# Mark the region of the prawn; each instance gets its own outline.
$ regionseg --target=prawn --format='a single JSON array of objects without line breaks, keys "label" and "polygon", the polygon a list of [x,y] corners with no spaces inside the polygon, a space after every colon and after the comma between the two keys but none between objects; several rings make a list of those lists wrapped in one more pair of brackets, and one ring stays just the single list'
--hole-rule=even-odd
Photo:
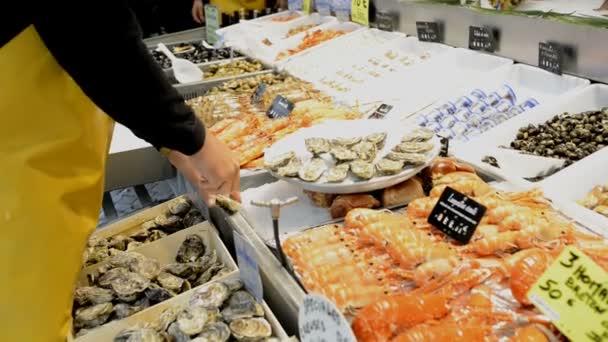
[{"label": "prawn", "polygon": [[517,248],[516,240],[518,236],[517,232],[507,231],[472,242],[465,246],[461,247],[465,253],[474,253],[480,256],[487,256],[501,252],[505,252]]},{"label": "prawn", "polygon": [[452,256],[452,257],[437,259],[424,263],[419,266],[411,272],[411,278],[417,286],[422,286],[428,283],[432,280],[447,276],[452,272],[457,265],[461,262],[461,258],[457,256]]},{"label": "prawn", "polygon": [[465,341],[469,342],[488,341],[488,337],[491,333],[491,326],[484,324],[479,324],[476,322],[467,322],[467,325],[460,322],[451,321],[440,324],[420,324],[398,335],[392,342],[420,342],[451,341]]},{"label": "prawn", "polygon": [[394,215],[389,211],[376,210],[363,208],[355,208],[357,209],[350,210],[345,217],[345,227],[348,229],[359,229],[366,225],[371,223],[380,221]]},{"label": "prawn", "polygon": [[543,331],[533,324],[531,324],[519,328],[516,330],[514,336],[509,339],[509,342],[548,342],[549,340]]},{"label": "prawn", "polygon": [[407,207],[406,214],[409,218],[415,219],[418,218],[422,218],[426,219],[428,217],[438,201],[438,198],[427,197],[423,197],[414,200],[409,203]]},{"label": "prawn", "polygon": [[526,306],[531,304],[527,297],[527,293],[533,285],[553,261],[553,257],[545,251],[537,248],[536,250],[521,258],[516,262],[511,273],[509,284],[511,291],[515,299],[521,304]]},{"label": "prawn", "polygon": [[215,135],[216,135],[221,132],[228,127],[238,121],[237,119],[225,119],[216,123],[209,128],[209,132]]}]

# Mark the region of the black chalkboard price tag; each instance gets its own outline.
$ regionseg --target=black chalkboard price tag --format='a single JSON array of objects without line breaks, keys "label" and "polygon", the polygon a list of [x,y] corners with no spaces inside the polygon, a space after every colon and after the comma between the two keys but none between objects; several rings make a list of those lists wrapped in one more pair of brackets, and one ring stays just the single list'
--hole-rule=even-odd
[{"label": "black chalkboard price tag", "polygon": [[436,22],[416,22],[417,36],[420,41],[433,42],[440,42],[440,33],[439,24]]},{"label": "black chalkboard price tag", "polygon": [[487,208],[463,194],[449,187],[446,187],[432,211],[427,222],[438,228],[447,235],[460,243],[465,244],[469,242],[475,230],[479,224]]},{"label": "black chalkboard price tag", "polygon": [[252,104],[256,104],[260,102],[264,93],[266,92],[267,86],[264,82],[260,82],[254,91],[251,97],[251,102]]},{"label": "black chalkboard price tag", "polygon": [[393,106],[387,104],[383,104],[377,108],[370,116],[369,118],[372,119],[382,119],[392,110]]},{"label": "black chalkboard price tag", "polygon": [[554,43],[550,43],[540,42],[539,45],[538,66],[543,69],[558,75],[562,75],[563,52],[560,46]]},{"label": "black chalkboard price tag", "polygon": [[286,98],[280,95],[277,95],[269,108],[266,113],[268,117],[272,119],[276,118],[285,117],[289,116],[293,110],[295,106],[293,103]]},{"label": "black chalkboard price tag", "polygon": [[375,18],[375,24],[378,29],[385,31],[391,32],[395,31],[395,27],[398,20],[397,19],[396,15],[392,14],[393,13],[381,12],[377,12]]},{"label": "black chalkboard price tag", "polygon": [[496,38],[494,33],[491,29],[483,27],[469,26],[469,49],[482,51],[493,52],[495,51],[497,46],[496,42]]},{"label": "black chalkboard price tag", "polygon": [[449,151],[449,138],[445,137],[440,137],[440,142],[441,146],[439,154],[440,157],[448,157]]}]

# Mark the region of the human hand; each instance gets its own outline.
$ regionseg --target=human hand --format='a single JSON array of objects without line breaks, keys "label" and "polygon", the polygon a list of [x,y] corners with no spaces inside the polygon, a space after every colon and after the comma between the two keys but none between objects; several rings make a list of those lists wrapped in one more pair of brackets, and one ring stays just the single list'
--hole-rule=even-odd
[{"label": "human hand", "polygon": [[171,162],[198,190],[206,204],[210,207],[215,206],[215,199],[217,195],[224,195],[229,196],[235,200],[240,201],[240,166],[237,160],[233,156],[232,152],[220,141],[210,133],[207,133],[203,147],[198,152],[191,156],[188,156],[176,151],[171,151],[168,157]]},{"label": "human hand", "polygon": [[204,6],[202,0],[194,0],[193,3],[192,9],[191,11],[193,20],[198,23],[202,25],[204,21]]}]

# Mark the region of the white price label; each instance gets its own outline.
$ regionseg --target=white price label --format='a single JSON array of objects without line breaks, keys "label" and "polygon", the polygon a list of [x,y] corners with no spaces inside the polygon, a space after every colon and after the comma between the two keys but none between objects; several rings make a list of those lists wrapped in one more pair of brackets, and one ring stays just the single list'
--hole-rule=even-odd
[{"label": "white price label", "polygon": [[321,295],[311,294],[305,297],[299,311],[298,324],[300,336],[302,342],[328,342],[332,341],[341,342],[357,342],[348,322],[334,304]]},{"label": "white price label", "polygon": [[235,248],[236,249],[237,261],[239,268],[240,277],[248,291],[249,290],[259,302],[263,302],[263,287],[259,272],[257,261],[253,248],[247,239],[239,233],[233,230],[233,236]]}]

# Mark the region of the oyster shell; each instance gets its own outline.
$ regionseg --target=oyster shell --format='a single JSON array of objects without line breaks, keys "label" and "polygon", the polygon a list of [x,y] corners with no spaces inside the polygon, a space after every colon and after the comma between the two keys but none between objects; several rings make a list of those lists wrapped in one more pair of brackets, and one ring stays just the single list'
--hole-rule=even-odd
[{"label": "oyster shell", "polygon": [[144,257],[143,259],[137,259],[129,268],[131,271],[141,275],[148,279],[152,280],[156,278],[161,271],[159,263],[153,259]]},{"label": "oyster shell", "polygon": [[358,143],[362,140],[361,137],[355,137],[351,138],[338,138],[332,139],[331,143],[335,146],[339,146],[350,147]]},{"label": "oyster shell", "polygon": [[155,217],[155,223],[161,227],[165,232],[172,233],[181,229],[182,228],[182,221],[180,217],[175,215],[169,215],[163,214]]},{"label": "oyster shell", "polygon": [[434,132],[431,130],[424,128],[417,128],[402,138],[402,142],[423,142],[429,140],[434,136]]},{"label": "oyster shell", "polygon": [[202,238],[198,235],[194,234],[189,234],[179,247],[176,258],[176,262],[184,263],[193,262],[199,259],[205,252],[206,248]]},{"label": "oyster shell", "polygon": [[192,205],[191,205],[190,201],[185,198],[181,197],[183,198],[179,198],[174,202],[169,205],[169,212],[174,215],[180,216],[184,216],[191,208]]},{"label": "oyster shell", "polygon": [[421,154],[413,153],[404,153],[396,152],[392,151],[387,154],[386,158],[392,160],[399,161],[403,161],[407,165],[411,165],[415,166],[422,165],[426,163],[427,157]]},{"label": "oyster shell", "polygon": [[160,331],[166,331],[170,325],[172,323],[176,320],[178,315],[181,311],[181,308],[177,307],[170,307],[162,312],[159,316],[158,320],[155,322],[156,328]]},{"label": "oyster shell", "polygon": [[312,153],[313,155],[317,156],[321,154],[329,152],[330,148],[330,145],[328,140],[324,138],[306,138],[305,141],[305,145],[308,151]]},{"label": "oyster shell", "polygon": [[230,279],[232,280],[228,280],[224,281],[225,286],[226,285],[230,292],[234,292],[238,291],[242,289],[244,285],[242,281],[239,279]]},{"label": "oyster shell", "polygon": [[301,169],[302,165],[302,161],[298,158],[297,157],[293,159],[285,166],[277,169],[277,173],[279,176],[286,177],[295,177],[298,175],[298,171]]},{"label": "oyster shell", "polygon": [[345,147],[341,146],[334,146],[336,147],[332,147],[331,152],[332,156],[339,162],[345,162],[352,161],[356,159],[357,159],[357,153]]},{"label": "oyster shell", "polygon": [[103,303],[92,306],[80,308],[76,310],[74,324],[75,328],[93,328],[103,324],[106,322],[113,311],[113,305],[110,303]]},{"label": "oyster shell", "polygon": [[126,250],[128,252],[133,250],[143,245],[143,242],[133,241],[129,243]]},{"label": "oyster shell", "polygon": [[162,270],[179,277],[188,279],[199,274],[203,270],[200,264],[196,262],[191,262],[189,263],[174,263],[166,265]]},{"label": "oyster shell", "polygon": [[295,158],[295,153],[292,151],[285,153],[278,156],[265,164],[265,168],[268,169],[272,171],[276,171],[278,168],[286,166],[291,160]]},{"label": "oyster shell", "polygon": [[128,244],[131,240],[130,238],[123,235],[117,235],[111,237],[108,242],[109,242],[109,248],[118,249],[116,250],[125,251],[126,249]]},{"label": "oyster shell", "polygon": [[200,276],[193,284],[195,287],[206,283],[211,279],[213,275],[221,269],[223,268],[223,264],[221,263],[216,263],[203,272]]},{"label": "oyster shell", "polygon": [[109,255],[109,248],[106,246],[95,246],[93,247],[88,247],[85,251],[83,257],[84,262],[86,266],[96,264],[105,260]]},{"label": "oyster shell", "polygon": [[117,319],[122,319],[130,316],[142,310],[146,307],[142,306],[135,305],[131,305],[124,303],[119,303],[115,305],[113,310],[115,315]]},{"label": "oyster shell", "polygon": [[216,195],[216,204],[225,210],[230,214],[233,214],[238,212],[241,208],[241,207],[240,203],[226,196],[222,195],[218,195],[217,197]]},{"label": "oyster shell", "polygon": [[125,277],[129,272],[129,270],[125,268],[119,267],[117,268],[113,268],[105,272],[99,276],[97,282],[100,287],[107,288],[111,288],[112,283],[117,279]]},{"label": "oyster shell", "polygon": [[374,160],[376,156],[377,152],[377,148],[375,144],[368,141],[362,141],[352,147],[352,151],[356,152],[358,156],[358,159],[370,162]]},{"label": "oyster shell", "polygon": [[140,329],[131,329],[124,331],[120,333],[114,338],[114,342],[165,342],[165,339],[157,332],[153,329],[149,328],[142,328]]},{"label": "oyster shell", "polygon": [[150,280],[143,276],[137,273],[132,272],[128,272],[121,276],[116,278],[111,284],[112,288],[116,294],[117,298],[126,302],[134,301],[137,297],[137,295],[145,290],[150,286]]},{"label": "oyster shell", "polygon": [[221,313],[224,320],[229,322],[241,318],[248,318],[256,316],[263,316],[264,312],[263,308],[255,299],[252,295],[245,291],[238,291],[233,293],[229,299],[226,306]]},{"label": "oyster shell", "polygon": [[[160,227],[156,222],[155,220],[151,220],[144,222],[141,226],[141,230],[144,231],[160,228]],[[133,238],[133,234],[131,237]]]},{"label": "oyster shell", "polygon": [[365,140],[374,144],[377,148],[377,149],[381,149],[384,145],[387,135],[387,133],[383,132],[379,132],[381,133],[375,133],[368,135],[365,139]]},{"label": "oyster shell", "polygon": [[327,178],[327,182],[341,182],[347,177],[350,166],[347,162],[342,164],[338,164],[334,166],[328,171]]},{"label": "oyster shell", "polygon": [[102,288],[93,286],[84,286],[76,289],[74,295],[74,299],[80,306],[85,305],[89,303],[94,304],[100,304],[110,302],[114,299],[114,294],[112,290]]},{"label": "oyster shell", "polygon": [[176,321],[178,328],[185,334],[190,336],[195,335],[201,333],[204,327],[207,322],[207,312],[204,308],[200,307],[188,306],[183,311],[178,314]]},{"label": "oyster shell", "polygon": [[[217,322],[206,325],[204,329],[198,336],[201,342],[203,341],[210,342],[224,342],[228,341],[231,335],[231,331],[229,327],[225,323],[221,322]],[[191,340],[196,341],[197,339]]]},{"label": "oyster shell", "polygon": [[167,272],[161,272],[157,277],[157,281],[162,287],[171,291],[177,292],[181,292],[184,286],[187,281],[181,278]]},{"label": "oyster shell", "polygon": [[157,303],[167,300],[175,296],[175,294],[168,290],[154,283],[152,283],[144,292],[145,296],[151,301]]},{"label": "oyster shell", "polygon": [[162,230],[154,229],[156,230],[151,230],[147,239],[146,242],[152,242],[160,239],[168,235],[168,234],[162,231]]},{"label": "oyster shell", "polygon": [[433,149],[433,144],[426,142],[403,142],[405,143],[398,144],[395,148],[394,150],[398,152],[405,153],[424,153],[429,151]]},{"label": "oyster shell", "polygon": [[305,181],[309,182],[313,182],[317,181],[326,170],[326,166],[324,160],[317,158],[313,158],[300,169],[298,173],[299,178]]},{"label": "oyster shell", "polygon": [[189,304],[192,306],[197,306],[207,308],[219,308],[230,295],[228,288],[225,284],[221,283],[212,283],[198,290],[194,293],[190,299]]},{"label": "oyster shell", "polygon": [[188,342],[190,341],[190,337],[181,330],[176,322],[170,324],[167,330],[167,332],[171,338],[171,342]]},{"label": "oyster shell", "polygon": [[229,326],[232,333],[235,338],[240,341],[248,341],[262,339],[271,336],[272,332],[272,328],[266,319],[262,318],[248,318],[244,319],[238,319],[231,322]]},{"label": "oyster shell", "polygon": [[232,272],[233,271],[226,267],[225,267],[221,269],[209,280],[212,281],[219,279],[232,273]]},{"label": "oyster shell", "polygon": [[384,174],[390,175],[398,173],[402,170],[404,165],[404,161],[395,161],[390,159],[384,158],[383,157],[376,165],[377,170],[381,173]]},{"label": "oyster shell", "polygon": [[185,215],[183,219],[183,223],[184,227],[189,227],[202,222],[204,221],[204,218],[200,212],[196,209],[192,209]]},{"label": "oyster shell", "polygon": [[368,162],[360,160],[355,160],[357,161],[354,161],[350,164],[351,172],[358,177],[362,179],[371,179],[375,174],[375,169],[374,165]]}]

